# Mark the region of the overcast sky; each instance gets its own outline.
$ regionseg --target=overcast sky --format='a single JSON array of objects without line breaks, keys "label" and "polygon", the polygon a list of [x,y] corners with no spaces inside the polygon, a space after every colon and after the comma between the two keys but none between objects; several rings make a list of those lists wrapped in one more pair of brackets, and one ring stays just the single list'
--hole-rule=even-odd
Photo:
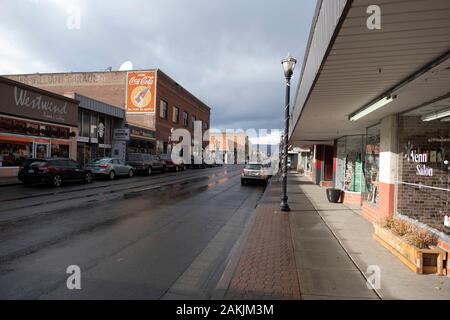
[{"label": "overcast sky", "polygon": [[[104,0],[27,0],[9,1],[1,0],[0,21],[0,74],[32,73],[104,70],[109,67],[117,70],[124,61],[131,61],[135,69],[160,68],[199,98],[212,107],[212,126],[222,129],[229,128],[281,128],[284,96],[284,81],[280,61],[290,51],[299,61],[294,80],[298,79],[315,6],[315,0]],[[77,8],[80,9],[80,25],[77,29]]]}]

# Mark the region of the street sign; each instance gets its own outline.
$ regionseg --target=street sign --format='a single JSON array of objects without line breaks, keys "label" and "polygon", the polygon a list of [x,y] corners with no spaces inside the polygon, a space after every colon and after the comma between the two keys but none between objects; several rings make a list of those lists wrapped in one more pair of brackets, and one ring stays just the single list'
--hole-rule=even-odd
[{"label": "street sign", "polygon": [[130,139],[130,129],[115,129],[114,131],[114,135],[113,139],[119,141],[129,141]]}]

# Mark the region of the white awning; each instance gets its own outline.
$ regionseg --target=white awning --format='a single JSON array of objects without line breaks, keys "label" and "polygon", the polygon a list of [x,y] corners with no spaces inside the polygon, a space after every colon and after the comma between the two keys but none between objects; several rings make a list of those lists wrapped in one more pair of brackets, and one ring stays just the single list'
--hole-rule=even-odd
[{"label": "white awning", "polygon": [[[294,146],[310,145],[318,142],[326,143],[345,135],[364,134],[366,128],[379,122],[383,117],[412,109],[449,96],[450,88],[450,1],[444,0],[399,2],[391,0],[380,1],[364,0],[348,1],[343,11],[333,37],[327,43],[328,49],[321,66],[315,70],[308,65],[314,65],[315,61],[311,57],[316,49],[323,47],[323,37],[312,36],[304,66],[304,72],[300,81],[293,111],[290,142]],[[398,97],[387,105],[354,122],[349,120],[349,116],[390,94]],[[381,8],[382,30],[368,30],[366,22],[369,15],[365,12],[369,6],[377,3]],[[318,14],[317,21],[331,15],[323,5]],[[312,29],[314,33],[321,32],[321,26],[317,25]],[[315,81],[310,85],[310,77],[314,77]],[[329,25],[336,24],[333,19]],[[334,0],[323,0],[327,3]]]}]

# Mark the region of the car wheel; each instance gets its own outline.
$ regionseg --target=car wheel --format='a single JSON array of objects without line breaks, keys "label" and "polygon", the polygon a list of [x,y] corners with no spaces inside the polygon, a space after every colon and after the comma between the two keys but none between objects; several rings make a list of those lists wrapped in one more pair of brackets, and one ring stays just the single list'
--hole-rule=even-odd
[{"label": "car wheel", "polygon": [[149,166],[147,170],[147,174],[149,177],[152,173],[152,167]]},{"label": "car wheel", "polygon": [[166,168],[164,165],[161,172],[164,173],[166,172]]},{"label": "car wheel", "polygon": [[31,187],[33,184],[30,182],[23,182],[24,186],[29,187]]},{"label": "car wheel", "polygon": [[247,183],[245,179],[241,179],[241,185],[246,185],[246,183]]},{"label": "car wheel", "polygon": [[115,171],[110,171],[109,175],[109,179],[112,180],[114,180],[116,176],[115,173]]},{"label": "car wheel", "polygon": [[93,175],[90,173],[86,173],[85,178],[85,183],[88,184],[92,183],[93,179]]},{"label": "car wheel", "polygon": [[60,187],[62,184],[62,179],[60,175],[55,175],[52,179],[52,185],[55,187]]},{"label": "car wheel", "polygon": [[131,178],[134,176],[134,171],[132,170],[130,170],[128,175],[130,179]]}]

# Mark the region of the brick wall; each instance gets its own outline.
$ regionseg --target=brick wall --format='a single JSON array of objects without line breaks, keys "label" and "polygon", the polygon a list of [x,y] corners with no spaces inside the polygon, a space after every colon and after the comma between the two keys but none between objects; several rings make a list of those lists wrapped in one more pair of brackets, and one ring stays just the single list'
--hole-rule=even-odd
[{"label": "brick wall", "polygon": [[44,74],[16,75],[6,76],[8,78],[30,85],[61,94],[74,92],[123,108],[125,107],[126,85],[126,72],[89,72],[87,73],[66,73]]},{"label": "brick wall", "polygon": [[372,223],[380,223],[383,218],[386,218],[381,215],[380,216],[380,212],[379,207],[371,203],[365,202],[364,201],[362,208],[362,213],[363,217]]},{"label": "brick wall", "polygon": [[347,192],[343,192],[342,199],[344,204],[352,204],[359,205],[361,206],[363,202],[363,194],[359,193]]},{"label": "brick wall", "polygon": [[[400,117],[399,124],[399,182],[405,182],[418,185],[420,184],[437,188],[450,189],[449,170],[449,165],[445,165],[444,160],[450,160],[450,142],[434,142],[429,140],[433,138],[450,138],[450,123],[438,121],[422,122],[420,117]],[[449,208],[450,192],[423,188],[401,184],[398,184],[397,212],[408,216],[413,219],[417,220],[445,233],[450,234],[450,230],[443,226],[444,218],[445,214],[450,214]],[[418,154],[428,153],[428,160],[426,166],[433,169],[433,177],[417,175],[416,170],[418,163],[412,161],[408,161],[405,156],[408,143],[412,143],[414,149]],[[440,151],[442,155],[442,159],[436,159],[436,162],[430,162],[431,151]]]},{"label": "brick wall", "polygon": [[332,181],[321,181],[320,184],[321,187],[332,188],[334,187],[334,182]]},{"label": "brick wall", "polygon": [[[168,141],[167,137],[170,135],[170,130],[173,128],[179,128],[189,129],[193,138],[194,130],[192,124],[192,116],[196,116],[197,121],[207,122],[210,127],[210,110],[206,105],[191,94],[164,73],[160,71],[158,73],[157,103],[156,114],[156,136],[157,140]],[[161,98],[168,103],[169,109],[167,120],[160,117],[160,107],[159,102]],[[180,114],[178,123],[173,122],[173,107],[177,107],[180,108]],[[187,128],[183,127],[183,113],[185,110],[189,115],[188,124]]]}]

